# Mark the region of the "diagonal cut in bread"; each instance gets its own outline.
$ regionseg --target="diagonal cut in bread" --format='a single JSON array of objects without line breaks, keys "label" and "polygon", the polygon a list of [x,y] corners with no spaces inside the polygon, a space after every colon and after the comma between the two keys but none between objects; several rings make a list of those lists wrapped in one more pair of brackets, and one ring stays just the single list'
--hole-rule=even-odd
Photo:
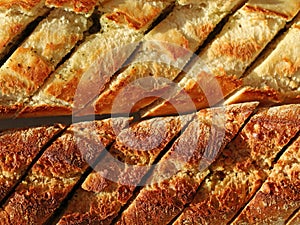
[{"label": "diagonal cut in bread", "polygon": [[[17,1],[1,1],[0,4],[0,58],[3,58],[9,51],[14,43],[16,42],[28,25],[40,16],[42,16],[50,10],[44,7],[43,1],[33,1],[23,5],[18,3]],[[26,7],[24,10],[22,6]]]},{"label": "diagonal cut in bread", "polygon": [[262,109],[255,115],[249,121],[238,135],[225,149],[217,160],[210,167],[211,174],[205,179],[191,204],[187,207],[175,222],[174,224],[184,224],[188,223],[197,224],[228,224],[235,215],[247,203],[260,187],[271,172],[271,168],[274,160],[280,152],[300,130],[300,113],[300,105],[284,105],[284,106]]},{"label": "diagonal cut in bread", "polygon": [[[220,1],[214,1],[204,2],[198,5],[176,5],[170,14],[145,36],[144,41],[139,50],[130,63],[129,67],[119,74],[110,84],[107,88],[92,104],[92,112],[100,114],[136,112],[148,105],[160,97],[164,97],[172,86],[173,81],[184,67],[192,55],[206,39],[220,21],[243,1],[238,0],[228,1],[225,5]],[[116,104],[117,108],[113,108],[116,99],[119,100]],[[145,83],[139,82],[142,79],[146,79]]]},{"label": "diagonal cut in bread", "polygon": [[[25,117],[45,115],[70,115],[72,110],[77,111],[81,109],[104,89],[106,83],[108,83],[112,75],[117,71],[136,48],[143,36],[145,31],[166,8],[169,7],[172,1],[164,1],[155,0],[151,1],[109,1],[102,4],[102,8],[98,9],[106,12],[100,17],[101,31],[87,38],[76,50],[73,55],[55,71],[22,111],[18,117]],[[139,15],[144,12],[143,7],[151,9],[144,18],[134,18],[142,23],[137,27],[132,27],[131,21],[125,20],[120,20],[114,17],[120,15],[127,15],[129,9]]]},{"label": "diagonal cut in bread", "polygon": [[87,220],[89,224],[110,224],[113,219],[117,216],[122,206],[124,206],[132,196],[135,188],[140,182],[142,178],[149,170],[150,165],[152,165],[160,153],[165,149],[168,144],[192,118],[194,114],[181,117],[175,117],[155,118],[137,123],[132,125],[128,128],[121,131],[115,142],[110,149],[110,154],[116,159],[120,160],[122,164],[114,162],[108,157],[103,157],[91,174],[89,174],[79,189],[78,188],[70,201],[58,224],[72,224],[83,223]]},{"label": "diagonal cut in bread", "polygon": [[258,100],[264,103],[296,102],[299,101],[300,95],[300,42],[300,16],[295,24],[290,28],[282,40],[278,44],[276,47],[264,61],[250,72],[247,76],[243,78],[243,87],[239,91],[235,93],[225,101],[225,104],[229,104],[254,100]]},{"label": "diagonal cut in bread", "polygon": [[244,105],[242,104],[228,106],[230,107],[201,110],[183,133],[175,142],[170,149],[162,158],[158,164],[149,180],[149,184],[142,188],[135,199],[131,203],[123,212],[120,219],[115,224],[167,224],[185,208],[183,207],[191,201],[200,184],[209,172],[207,166],[212,163],[224,148],[238,132],[241,127],[256,107],[258,103],[248,103]]},{"label": "diagonal cut in bread", "polygon": [[88,19],[84,17],[57,9],[51,12],[50,15],[39,24],[34,31],[24,42],[11,56],[0,69],[0,94],[1,98],[0,102],[1,116],[3,111],[15,111],[23,105],[23,103],[41,87],[46,79],[55,68],[55,67],[70,50],[74,47],[77,42],[83,38],[83,32],[87,30],[89,26]]},{"label": "diagonal cut in bread", "polygon": [[[199,109],[211,106],[221,101],[228,95],[240,87],[242,82],[239,79],[244,73],[246,69],[257,57],[266,46],[285,25],[287,21],[285,18],[268,10],[269,6],[268,2],[261,3],[259,7],[254,7],[250,1],[233,15],[225,25],[220,33],[199,55],[199,57],[193,67],[181,80],[176,88],[178,91],[167,97],[166,100],[160,101],[144,110],[147,112],[142,112],[143,116],[151,116],[176,113],[173,106],[175,104],[182,103],[181,112],[188,112],[195,108]],[[283,5],[282,12],[288,9],[293,11],[293,18],[300,9],[300,7],[293,9],[288,5]],[[191,98],[194,104],[188,103]],[[266,8],[262,7],[266,4]]]},{"label": "diagonal cut in bread", "polygon": [[1,170],[0,177],[0,202],[4,199],[21,178],[24,174],[27,169],[39,153],[48,142],[60,131],[64,128],[61,124],[55,126],[31,128],[19,130],[13,130],[0,133],[0,159],[1,157],[0,166]]},{"label": "diagonal cut in bread", "polygon": [[300,187],[300,180],[298,176],[300,172],[300,138],[298,137],[296,141],[289,147],[279,159],[279,160],[275,165],[267,179],[251,201],[247,205],[232,224],[284,224],[296,209],[300,208],[300,195],[299,191]]},{"label": "diagonal cut in bread", "polygon": [[[89,167],[88,162],[92,164],[108,145],[113,142],[116,137],[117,133],[127,125],[129,119],[117,118],[115,120],[109,119],[101,121],[79,123],[73,125],[47,149],[33,166],[23,181],[17,187],[15,191],[10,197],[4,205],[0,213],[2,217],[0,221],[9,220],[11,224],[40,224],[45,223],[59,206]],[[8,218],[4,217],[8,214]]]},{"label": "diagonal cut in bread", "polygon": [[299,208],[298,210],[292,218],[288,221],[287,222],[286,224],[289,225],[298,225],[300,222],[300,213]]}]

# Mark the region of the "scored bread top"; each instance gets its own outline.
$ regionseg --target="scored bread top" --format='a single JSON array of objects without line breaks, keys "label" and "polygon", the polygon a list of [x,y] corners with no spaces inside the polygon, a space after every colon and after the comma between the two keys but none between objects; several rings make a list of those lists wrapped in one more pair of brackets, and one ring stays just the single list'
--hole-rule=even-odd
[{"label": "scored bread top", "polygon": [[[161,115],[166,112],[171,114],[176,113],[172,104],[182,103],[181,112],[187,112],[194,108],[198,109],[208,107],[209,104],[215,104],[240,87],[241,83],[239,79],[244,73],[247,67],[256,59],[259,54],[274,37],[284,26],[286,22],[283,18],[258,11],[249,11],[245,5],[234,14],[224,26],[222,30],[212,41],[207,47],[200,52],[199,56],[189,70],[180,77],[176,93],[170,92],[172,94],[165,99],[170,102],[164,101],[159,102],[150,109],[147,108],[143,116],[150,116]],[[217,90],[214,92],[211,90]]]},{"label": "scored bread top", "polygon": [[[129,110],[135,112],[148,105],[160,97],[164,98],[170,88],[170,85],[184,67],[192,55],[203,42],[216,26],[232,9],[238,5],[241,1],[233,1],[232,3],[220,9],[218,5],[212,5],[206,4],[198,6],[184,6],[176,5],[171,13],[148,33],[145,36],[144,41],[136,54],[132,60],[130,66],[113,80],[104,92],[94,101],[93,106],[95,112],[99,114],[116,113],[125,113]],[[126,100],[116,104],[117,108],[111,109],[116,98]],[[138,82],[145,77],[147,81]]]},{"label": "scored bread top", "polygon": [[0,135],[0,153],[1,157],[0,166],[1,170],[0,177],[0,202],[7,195],[12,188],[19,180],[24,174],[28,167],[46,144],[50,141],[52,137],[60,131],[63,127],[61,124],[56,126],[42,127],[32,128],[21,130],[15,130],[3,132]]},{"label": "scored bread top", "polygon": [[260,189],[255,195],[254,197],[243,210],[240,215],[236,218],[232,224],[241,224],[245,223],[252,224],[284,224],[293,212],[300,207],[300,194],[299,192],[300,184],[298,175],[300,171],[300,138],[298,138],[284,153],[275,164],[269,176]]},{"label": "scored bread top", "polygon": [[89,24],[87,18],[57,9],[50,13],[50,15],[40,23],[34,31],[10,57],[0,69],[0,87],[1,105],[10,107],[14,107],[14,104],[23,103],[42,86],[45,80],[55,68],[55,67],[62,59],[75,45],[79,40],[83,38],[83,32],[88,29]]},{"label": "scored bread top", "polygon": [[211,163],[228,142],[234,137],[240,128],[256,107],[258,103],[250,103],[248,104],[234,105],[224,108],[217,108],[200,111],[195,119],[191,122],[183,133],[175,142],[172,146],[159,162],[153,173],[149,179],[151,180],[150,184],[143,187],[137,196],[129,206],[123,212],[116,224],[167,224],[191,201],[199,185],[208,173],[207,164]]},{"label": "scored bread top", "polygon": [[115,164],[113,163],[107,164],[110,160],[105,157],[99,162],[95,169],[85,180],[79,189],[75,193],[73,198],[68,202],[68,206],[58,224],[72,224],[83,223],[83,221],[89,221],[90,224],[109,224],[118,213],[123,205],[125,205],[129,199],[133,194],[135,187],[149,170],[147,166],[153,164],[154,161],[167,145],[180,131],[186,123],[188,123],[192,116],[189,115],[184,117],[177,117],[155,118],[137,123],[132,125],[128,128],[121,131],[115,142],[110,149],[110,154],[117,159],[126,164]]},{"label": "scored bread top", "polygon": [[291,27],[276,47],[262,63],[251,71],[248,75],[243,78],[244,87],[232,96],[226,101],[226,104],[237,102],[240,102],[252,100],[259,100],[263,102],[282,102],[297,101],[300,97],[300,30],[299,21]]},{"label": "scored bread top", "polygon": [[0,58],[1,58],[7,54],[13,44],[13,42],[17,40],[21,34],[25,29],[29,23],[33,22],[38,16],[41,16],[45,14],[49,9],[48,9],[42,5],[39,5],[37,12],[32,15],[23,14],[15,11],[16,10],[4,10],[3,13],[0,9]]},{"label": "scored bread top", "polygon": [[262,109],[255,115],[249,121],[238,135],[225,149],[217,160],[210,166],[211,174],[201,185],[197,194],[192,203],[184,211],[174,224],[192,223],[197,224],[228,224],[231,220],[255,193],[266,178],[270,174],[273,162],[277,155],[292,139],[298,133],[300,128],[299,105],[287,105],[266,109]]},{"label": "scored bread top", "polygon": [[124,125],[126,126],[128,119],[120,118],[114,119],[108,119],[100,121],[86,122],[74,124],[61,136],[57,139],[49,146],[30,170],[25,178],[17,187],[15,191],[10,197],[4,205],[0,214],[9,217],[10,224],[41,224],[46,222],[67,196],[90,165],[93,165],[99,156],[114,139],[120,130],[124,129]]},{"label": "scored bread top", "polygon": [[[76,50],[66,62],[59,67],[50,77],[36,95],[33,96],[32,100],[24,110],[20,113],[21,117],[37,115],[50,115],[56,111],[59,114],[71,114],[74,103],[75,96],[78,104],[74,111],[78,111],[93,98],[98,95],[110,78],[122,65],[134,50],[143,36],[143,30],[149,26],[148,22],[139,29],[132,29],[128,23],[124,21],[123,26],[112,29],[106,29],[104,23],[101,31],[87,38]],[[110,9],[107,5],[102,6],[108,11],[101,18],[115,11],[118,12],[119,9],[114,7],[122,7],[133,6],[129,1],[119,5],[112,5]],[[156,2],[160,13],[170,4],[157,1],[148,1],[146,5],[152,5]],[[152,23],[159,14],[158,12],[150,18]],[[137,12],[142,9],[138,3],[134,11]]]},{"label": "scored bread top", "polygon": [[234,75],[238,77],[242,76],[247,66],[252,62],[264,48],[284,26],[286,21],[280,17],[279,17],[258,11],[249,11],[246,5],[244,7],[237,11],[224,26],[221,32],[206,49],[200,54],[199,59],[201,62],[208,66],[209,70],[215,74],[220,74],[224,73],[230,75]]}]

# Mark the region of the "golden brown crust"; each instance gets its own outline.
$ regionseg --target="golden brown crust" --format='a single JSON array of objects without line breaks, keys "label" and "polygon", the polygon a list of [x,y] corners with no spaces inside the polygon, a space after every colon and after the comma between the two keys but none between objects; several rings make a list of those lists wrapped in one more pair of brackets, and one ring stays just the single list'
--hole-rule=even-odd
[{"label": "golden brown crust", "polygon": [[[98,155],[104,150],[104,146],[112,142],[110,135],[106,136],[106,130],[111,123],[111,120],[95,122],[99,126],[94,126],[94,122],[86,123],[75,124],[70,128],[48,148],[34,165],[25,179],[16,189],[14,193],[8,200],[3,209],[9,214],[10,224],[41,224],[45,222],[59,206],[89,166],[87,162],[94,163]],[[105,142],[101,143],[102,139]]]},{"label": "golden brown crust", "polygon": [[138,31],[145,31],[151,24],[160,14],[161,12],[173,2],[173,0],[163,1],[159,0],[149,1],[148,0],[144,1],[135,1],[137,0],[131,1],[128,0],[124,1],[117,0],[115,1],[108,1],[100,3],[99,10],[106,12],[101,18],[101,23],[104,27],[104,29],[109,29],[110,26],[117,27],[125,27],[137,30]]},{"label": "golden brown crust", "polygon": [[74,46],[79,40],[83,38],[83,33],[89,26],[87,18],[60,10],[57,9],[52,11],[46,19],[42,20],[35,30],[9,58],[0,69],[0,84],[1,104],[5,106],[6,105],[12,108],[27,101],[43,84],[49,75],[55,68],[55,67],[62,59]]},{"label": "golden brown crust", "polygon": [[[129,67],[116,78],[109,86],[93,103],[94,111],[97,114],[111,114],[137,112],[141,108],[147,105],[159,96],[163,96],[169,87],[169,80],[173,80],[179,74],[179,69],[159,63],[144,63],[140,63],[134,64]],[[168,78],[168,81],[159,79],[163,77]]]},{"label": "golden brown crust", "polygon": [[202,184],[196,196],[191,204],[176,221],[175,224],[183,224],[187,223],[202,224],[227,224],[233,217],[247,202],[262,184],[269,174],[272,163],[276,156],[287,143],[296,135],[299,130],[300,116],[299,118],[300,105],[290,105],[261,110],[258,114],[252,117],[235,140],[231,142],[221,155],[217,161],[213,163],[210,169],[212,173]]},{"label": "golden brown crust", "polygon": [[236,99],[238,100],[247,101],[251,96],[251,92],[253,92],[253,98],[261,99],[264,102],[278,102],[282,103],[287,102],[299,102],[300,91],[299,90],[300,79],[299,75],[300,67],[299,53],[300,49],[300,30],[293,25],[279,42],[276,47],[262,63],[251,71],[248,75],[243,78],[244,84],[246,86],[251,86],[245,88],[232,97],[233,101]]},{"label": "golden brown crust", "polygon": [[187,78],[183,80],[178,85],[183,86],[180,91],[172,96],[168,101],[164,101],[153,107],[149,109],[146,109],[142,116],[144,117],[164,115],[170,115],[180,113],[184,113],[191,112],[211,106],[219,102],[226,96],[241,86],[242,81],[234,76],[223,75],[212,76],[205,73],[201,73],[198,77],[192,78]]},{"label": "golden brown crust", "polygon": [[300,138],[298,138],[284,153],[279,160],[274,166],[267,180],[263,184],[259,191],[255,195],[254,197],[243,210],[239,216],[234,220],[233,224],[284,224],[290,216],[300,205],[300,181],[298,175],[300,171],[299,163],[300,159],[299,148],[300,150]]},{"label": "golden brown crust", "polygon": [[1,157],[0,166],[1,170],[0,177],[0,200],[2,200],[8,193],[11,189],[18,181],[24,173],[33,160],[37,155],[46,143],[48,143],[51,138],[63,128],[62,124],[51,127],[44,127],[32,128],[21,130],[15,130],[3,132],[0,136],[0,159]]},{"label": "golden brown crust", "polygon": [[[120,133],[115,143],[110,150],[111,154],[123,162],[132,165],[144,166],[146,168],[142,169],[137,167],[133,169],[114,165],[108,165],[103,168],[113,168],[113,174],[109,175],[118,177],[118,182],[108,181],[108,170],[105,177],[98,172],[96,167],[94,172],[87,177],[80,189],[76,191],[75,195],[69,203],[67,210],[59,222],[60,225],[65,224],[109,224],[112,219],[117,215],[123,205],[125,205],[132,195],[135,188],[135,184],[139,183],[145,173],[150,169],[145,166],[152,164],[158,155],[190,119],[193,116],[179,117],[156,118],[146,121],[139,122],[124,130]],[[100,163],[102,168],[106,162],[105,157]]]},{"label": "golden brown crust", "polygon": [[276,103],[283,102],[284,97],[279,93],[276,91],[272,89],[267,87],[263,89],[254,88],[254,87],[247,86],[242,88],[227,99],[224,103],[226,105],[238,103],[253,101],[258,101],[262,103],[264,105],[274,104]]},{"label": "golden brown crust", "polygon": [[[25,47],[19,47],[9,59],[5,66],[11,72],[8,74],[1,74],[1,79],[3,79],[2,84],[7,84],[4,86],[1,85],[2,93],[13,93],[16,91],[11,91],[8,89],[23,89],[27,94],[31,93],[35,90],[40,86],[41,86],[44,81],[50,73],[55,68],[51,65],[50,65],[37,54],[35,53],[33,49],[23,48]],[[28,86],[21,85],[17,82],[14,82],[14,78],[16,81],[20,79],[20,82],[24,82]],[[6,83],[5,80],[7,79],[10,80],[7,76],[11,76],[9,75],[14,76],[11,78],[11,84],[10,82]]]},{"label": "golden brown crust", "polygon": [[97,4],[97,1],[95,0],[54,0],[46,0],[46,5],[52,7],[63,8],[67,10],[73,11],[76,13],[81,13],[88,14],[88,15],[92,13],[94,9]]},{"label": "golden brown crust", "polygon": [[58,105],[53,105],[43,104],[45,105],[32,106],[28,105],[23,108],[17,115],[17,118],[23,118],[40,117],[55,116],[72,115],[72,109],[66,106]]},{"label": "golden brown crust", "polygon": [[117,224],[167,224],[191,201],[198,187],[207,174],[206,164],[212,162],[217,155],[212,152],[217,150],[215,145],[217,140],[214,139],[214,146],[207,147],[212,134],[214,138],[218,138],[218,135],[222,133],[222,129],[219,123],[213,120],[213,114],[220,115],[225,110],[226,119],[225,120],[225,137],[218,141],[220,152],[225,146],[235,135],[243,124],[245,120],[253,111],[257,103],[252,104],[231,106],[224,109],[221,108],[211,109],[200,111],[196,119],[192,121],[184,132],[175,142],[171,148],[161,160],[152,178],[152,184],[146,186],[140,191],[138,195],[128,208],[123,212],[121,217]]},{"label": "golden brown crust", "polygon": [[22,110],[23,105],[21,104],[17,104],[19,105],[0,105],[0,119],[6,119],[13,118],[17,113],[21,108]]}]

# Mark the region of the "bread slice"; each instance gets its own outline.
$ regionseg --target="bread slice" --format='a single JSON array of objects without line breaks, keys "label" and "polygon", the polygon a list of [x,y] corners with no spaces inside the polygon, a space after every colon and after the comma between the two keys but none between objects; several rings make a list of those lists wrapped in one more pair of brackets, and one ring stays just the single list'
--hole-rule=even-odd
[{"label": "bread slice", "polygon": [[10,224],[41,224],[47,221],[52,214],[60,205],[72,189],[89,166],[88,162],[93,163],[107,145],[111,143],[115,138],[114,128],[118,130],[122,129],[128,119],[117,118],[114,122],[110,119],[107,120],[74,124],[45,151],[29,172],[25,179],[18,186],[13,194],[3,206],[2,215],[5,214],[9,216]]},{"label": "bread slice", "polygon": [[86,15],[87,17],[89,16],[93,13],[94,9],[98,2],[97,0],[46,0],[45,3],[48,7],[52,7],[61,8],[65,9],[65,10]]},{"label": "bread slice", "polygon": [[[81,109],[104,89],[105,84],[109,81],[112,75],[122,66],[125,61],[133,52],[144,34],[144,29],[148,28],[150,23],[154,21],[159,15],[165,9],[170,5],[169,1],[148,1],[145,3],[141,2],[136,4],[136,8],[130,8],[136,12],[143,9],[142,5],[147,6],[153,6],[155,9],[155,13],[151,13],[152,17],[146,18],[147,22],[140,29],[131,28],[130,21],[117,21],[120,27],[108,28],[104,28],[111,24],[115,23],[114,18],[108,16],[114,13],[117,15],[122,12],[125,7],[132,7],[132,3],[128,1],[123,4],[120,4],[120,8],[110,7],[105,5],[103,6],[107,12],[100,17],[106,17],[106,20],[101,19],[102,30],[100,32],[89,37],[79,46],[71,57],[54,72],[40,90],[32,99],[26,107],[20,113],[19,117],[25,117],[55,115],[69,115]],[[158,6],[154,7],[156,2]]]},{"label": "bread slice", "polygon": [[[115,142],[110,150],[111,155],[122,162],[121,164],[111,162],[110,157],[104,157],[98,164],[95,169],[85,180],[81,187],[77,190],[72,198],[68,203],[68,207],[57,224],[82,224],[86,222],[90,224],[110,224],[114,217],[116,217],[122,206],[126,204],[132,195],[135,188],[140,182],[143,176],[147,173],[159,154],[165,149],[167,145],[193,117],[192,115],[182,117],[177,117],[155,118],[137,123],[133,125],[129,128],[121,131]],[[110,162],[108,166],[107,162]]]},{"label": "bread slice", "polygon": [[254,116],[250,120],[238,135],[226,148],[221,155],[210,167],[211,175],[205,179],[191,204],[185,210],[173,224],[228,224],[239,210],[247,203],[260,187],[271,172],[273,162],[277,155],[288,142],[299,132],[300,116],[300,105],[284,105],[284,106],[262,109]]},{"label": "bread slice", "polygon": [[11,56],[0,69],[0,94],[1,98],[0,102],[1,106],[0,116],[5,116],[6,111],[16,108],[21,105],[42,86],[45,80],[54,69],[55,67],[70,50],[74,47],[77,42],[83,38],[83,32],[88,29],[89,25],[88,20],[84,17],[59,10],[55,10],[51,12],[49,16],[40,23],[34,31],[16,51]]},{"label": "bread slice", "polygon": [[298,225],[300,222],[300,212],[298,209],[298,213],[297,211],[294,216],[288,221],[287,222],[286,224],[289,225]]},{"label": "bread slice", "polygon": [[[149,109],[146,109],[143,116],[150,116],[161,115],[167,113],[175,114],[173,105],[179,102],[184,105],[180,109],[183,113],[195,108],[199,109],[213,105],[221,101],[225,97],[241,86],[241,82],[239,79],[243,74],[248,66],[256,59],[259,54],[274,37],[284,26],[287,23],[285,19],[266,10],[265,11],[258,8],[254,9],[249,2],[233,15],[225,25],[219,35],[200,53],[198,58],[192,69],[188,72],[178,84],[177,91],[173,96],[167,96],[166,100],[157,103]],[[266,7],[268,7],[268,3],[265,1]],[[190,104],[191,99],[194,104]]]},{"label": "bread slice", "polygon": [[300,169],[300,138],[298,138],[284,153],[271,171],[269,176],[260,189],[255,195],[254,197],[243,210],[240,215],[236,218],[232,224],[284,224],[296,209],[300,208],[300,194],[298,190],[300,189],[300,180],[298,176]]},{"label": "bread slice", "polygon": [[11,130],[0,133],[0,159],[1,157],[0,166],[1,170],[0,177],[0,202],[6,197],[13,187],[20,179],[24,174],[28,167],[43,148],[59,131],[61,131],[64,126],[59,124],[54,126],[44,127],[31,128],[19,130]]},{"label": "bread slice", "polygon": [[[300,97],[300,30],[300,22],[296,22],[289,30],[283,39],[279,43],[275,49],[260,65],[253,69],[253,71],[243,79],[244,87],[228,99],[225,104],[255,100],[258,100],[264,103],[279,102],[294,102],[299,101]],[[300,16],[298,20],[300,21]]]},{"label": "bread slice", "polygon": [[197,189],[201,182],[209,172],[207,167],[218,155],[227,144],[237,133],[240,128],[256,107],[258,103],[249,103],[242,105],[233,105],[229,107],[203,110],[197,114],[197,118],[192,121],[180,137],[175,142],[170,149],[159,162],[154,170],[153,174],[149,179],[149,184],[142,188],[138,195],[123,213],[117,224],[168,224],[192,199]]},{"label": "bread slice", "polygon": [[[4,1],[2,1],[2,5],[0,4],[0,60],[10,51],[12,45],[16,42],[28,25],[39,17],[45,14],[50,10],[43,6],[39,1],[35,1],[35,4],[31,4],[32,8],[27,9],[31,11],[22,11],[18,10],[18,6],[22,7],[16,1],[14,4],[12,1],[10,6],[5,6]],[[28,5],[24,5],[25,7]]]},{"label": "bread slice", "polygon": [[243,1],[236,0],[230,1],[224,5],[220,1],[214,2],[209,1],[200,5],[185,5],[187,6],[176,5],[168,17],[161,22],[145,36],[145,40],[137,53],[128,68],[120,74],[111,82],[109,86],[93,103],[93,111],[100,114],[136,112],[161,97],[163,98],[171,87],[174,79],[175,79],[194,53],[205,40],[219,22]]}]

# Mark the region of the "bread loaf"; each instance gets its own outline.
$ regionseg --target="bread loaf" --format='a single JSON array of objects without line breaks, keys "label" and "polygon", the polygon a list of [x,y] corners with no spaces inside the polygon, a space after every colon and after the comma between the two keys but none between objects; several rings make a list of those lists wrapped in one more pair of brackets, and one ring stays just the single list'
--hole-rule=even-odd
[{"label": "bread loaf", "polygon": [[0,225],[69,224],[283,224],[299,224],[299,138],[300,120],[298,47],[300,1],[296,0],[265,1],[259,0],[91,0],[44,0],[0,1],[0,127],[24,127],[17,130],[0,131]]},{"label": "bread loaf", "polygon": [[[102,29],[101,31],[87,38],[76,50],[74,54],[51,75],[38,92],[32,98],[28,105],[20,112],[20,117],[24,117],[59,114],[60,115],[71,115],[73,107],[77,109],[73,111],[79,111],[102,91],[113,75],[123,64],[131,54],[142,38],[145,31],[164,10],[170,5],[171,1],[147,1],[143,2],[133,1],[109,1],[102,5],[101,10],[105,12],[100,19]],[[148,8],[148,14],[143,17],[139,17],[144,13],[144,7]],[[140,25],[134,26],[135,21]],[[135,14],[138,18],[133,18]],[[122,15],[126,18],[121,19]],[[131,15],[133,11],[136,13]]]},{"label": "bread loaf", "polygon": [[[224,5],[220,2],[212,3],[208,2],[198,5],[186,6],[176,5],[168,17],[160,23],[145,36],[144,41],[128,68],[116,77],[107,88],[93,103],[93,112],[98,114],[121,113],[126,113],[130,108],[132,112],[136,112],[155,101],[160,97],[164,98],[166,94],[173,93],[172,88],[172,83],[189,60],[192,55],[206,39],[220,21],[242,2],[239,0],[234,0]],[[117,107],[113,106],[115,99]],[[150,76],[152,80],[148,79]]]},{"label": "bread loaf", "polygon": [[279,160],[275,165],[267,179],[259,190],[237,218],[236,218],[232,224],[284,224],[296,209],[300,208],[300,196],[299,191],[300,180],[297,174],[299,173],[299,160],[300,138],[298,138],[284,153],[279,159]]},{"label": "bread loaf", "polygon": [[[175,112],[172,105],[183,102],[183,104],[181,108],[182,112],[190,111],[194,108],[204,108],[217,103],[241,86],[241,81],[238,80],[244,73],[247,67],[256,59],[259,54],[274,37],[284,26],[287,21],[285,18],[267,10],[270,6],[267,2],[261,3],[259,7],[254,7],[250,1],[233,15],[225,25],[220,33],[200,54],[194,66],[178,84],[179,88],[177,93],[172,93],[165,101],[159,102],[151,108],[147,108],[143,116],[150,116],[161,115],[166,112],[170,114]],[[286,9],[292,10],[294,17],[300,8],[291,8],[287,5],[281,8],[283,13]],[[195,104],[190,104],[187,100],[191,98]],[[215,90],[212,94],[210,90]],[[267,8],[263,8],[265,4]]]},{"label": "bread loaf", "polygon": [[57,9],[51,12],[49,16],[39,24],[39,25],[35,30],[15,52],[11,56],[0,69],[0,94],[1,98],[0,102],[1,106],[1,115],[8,116],[5,112],[7,111],[11,114],[16,111],[42,86],[46,79],[55,68],[55,67],[70,50],[74,47],[77,42],[83,38],[83,32],[88,29],[88,20],[84,17],[65,12]]},{"label": "bread loaf", "polygon": [[[115,139],[116,131],[121,130],[126,124],[126,119],[119,118],[114,121],[110,119],[97,122],[92,122],[80,124],[75,124],[71,127],[48,148],[34,165],[28,173],[25,179],[19,184],[14,192],[4,205],[0,216],[8,215],[9,224],[41,224],[46,222],[73,188],[89,166],[88,162],[92,164],[103,150]],[[0,223],[2,225],[5,217],[2,218]]]},{"label": "bread loaf", "polygon": [[[219,158],[210,167],[211,174],[207,177],[201,185],[193,201],[184,211],[175,222],[174,224],[228,224],[239,211],[252,197],[271,173],[271,167],[276,157],[282,149],[299,131],[299,105],[290,105],[261,110],[259,113],[252,117],[235,139],[224,150]],[[270,207],[264,209],[273,212]],[[265,224],[262,220],[256,224]],[[245,224],[255,224],[254,221],[250,222]],[[279,215],[276,214],[279,220]]]},{"label": "bread loaf", "polygon": [[243,79],[244,87],[238,92],[229,98],[226,102],[227,105],[235,102],[241,102],[245,101],[258,100],[262,102],[297,102],[299,99],[299,94],[300,76],[299,72],[300,64],[299,58],[300,46],[300,18],[297,18],[298,22],[291,27],[283,39],[265,60]]},{"label": "bread loaf", "polygon": [[[167,224],[184,209],[185,204],[190,203],[200,184],[209,172],[207,168],[207,164],[211,163],[228,143],[236,134],[240,128],[256,107],[256,102],[243,105],[234,105],[224,108],[217,108],[210,110],[205,110],[201,111],[197,114],[197,118],[192,121],[180,137],[176,141],[160,161],[151,178],[151,184],[144,186],[134,200],[122,214],[120,220],[115,224]],[[213,139],[213,144],[209,142]]]},{"label": "bread loaf", "polygon": [[[180,131],[189,121],[193,117],[188,115],[184,117],[176,117],[156,118],[135,124],[126,129],[121,131],[115,142],[110,149],[110,155],[124,163],[120,164],[111,161],[108,157],[104,157],[98,164],[93,172],[89,174],[79,189],[78,188],[72,199],[68,202],[68,206],[58,224],[82,224],[86,223],[91,224],[110,224],[113,218],[117,216],[122,206],[125,205],[132,195],[135,188],[140,182],[145,174],[149,171],[150,167],[161,152],[165,149],[167,145]],[[109,179],[113,177],[113,181]]]},{"label": "bread loaf", "polygon": [[4,132],[0,134],[0,153],[1,157],[0,166],[1,170],[0,181],[0,202],[4,199],[12,189],[20,180],[26,171],[27,169],[43,148],[63,127],[62,125],[55,125],[57,126],[41,127],[18,130],[13,130]]}]

